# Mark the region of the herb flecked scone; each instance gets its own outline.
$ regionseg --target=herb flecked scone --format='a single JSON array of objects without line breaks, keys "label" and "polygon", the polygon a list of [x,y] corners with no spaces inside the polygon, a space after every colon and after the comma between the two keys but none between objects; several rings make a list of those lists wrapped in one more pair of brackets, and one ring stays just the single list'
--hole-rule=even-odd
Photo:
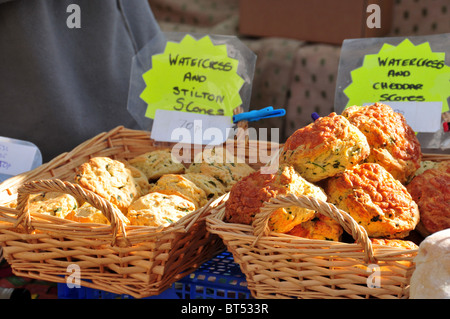
[{"label": "herb flecked scone", "polygon": [[412,198],[405,187],[386,170],[381,165],[374,163],[365,163],[353,167],[327,180],[325,191],[328,196],[328,201],[344,211],[350,214],[357,223],[365,228],[369,237],[402,238],[406,237],[410,231],[414,230],[419,221],[419,211],[417,205]]},{"label": "herb flecked scone", "polygon": [[[249,175],[236,183],[231,189],[227,202],[226,200],[224,221],[229,223],[250,224],[253,222],[255,216],[260,210],[264,202],[268,201],[278,195],[294,194],[295,195],[309,195],[324,201],[328,198],[321,188],[310,183],[300,176],[292,166],[284,164],[279,167],[278,171],[272,174],[265,174],[257,171]],[[269,219],[268,223],[270,230],[281,233],[285,233],[289,231],[295,226],[303,222],[314,219],[316,212],[312,210],[295,206],[295,207],[282,208],[276,209]]]},{"label": "herb flecked scone", "polygon": [[221,183],[215,178],[211,176],[205,174],[199,173],[187,173],[183,175],[183,176],[194,183],[197,186],[202,189],[205,193],[208,200],[217,198],[221,196],[226,193],[225,186]]},{"label": "herb flecked scone", "polygon": [[77,209],[71,212],[65,216],[65,220],[66,219],[82,223],[92,223],[105,224],[109,224],[109,222],[102,212],[98,209],[94,207],[89,203],[85,202]]},{"label": "herb flecked scone", "polygon": [[95,157],[78,167],[76,171],[75,182],[84,188],[94,192],[105,199],[116,205],[121,211],[125,213],[129,205],[141,195],[142,191],[139,185],[134,179],[131,170],[127,168],[123,162],[106,157]]},{"label": "herb flecked scone", "polygon": [[181,163],[174,157],[173,157],[170,149],[165,149],[163,150],[157,150],[148,152],[135,157],[129,160],[128,163],[143,172],[146,176],[149,182],[153,182],[162,176],[166,174],[179,174],[185,172],[185,166]]},{"label": "herb flecked scone", "polygon": [[354,126],[344,117],[333,112],[327,116],[319,118],[314,122],[296,131],[286,140],[280,159],[280,163],[287,163],[293,166],[303,178],[311,182],[316,182],[325,179],[361,162],[369,156],[370,148],[366,138],[359,129]]},{"label": "herb flecked scone", "polygon": [[341,225],[336,221],[329,217],[322,215],[324,214],[317,213],[315,217],[310,220],[297,225],[288,232],[287,234],[299,237],[318,240],[340,241],[343,233],[343,229]]},{"label": "herb flecked scone", "polygon": [[194,203],[187,199],[177,195],[171,195],[155,192],[151,192],[141,197],[131,204],[128,209],[127,217],[130,221],[130,225],[149,226],[157,227],[161,226],[165,227],[176,222],[181,218],[196,210]]},{"label": "herb flecked scone", "polygon": [[215,148],[212,150],[206,150],[202,153],[198,154],[186,171],[186,173],[199,173],[214,177],[217,180],[224,186],[226,192],[230,191],[233,185],[237,182],[255,171],[252,167],[245,163],[229,152],[221,148]]},{"label": "herb flecked scone", "polygon": [[65,219],[65,216],[77,210],[79,205],[77,201],[74,197],[69,194],[65,194],[56,192],[45,192],[36,195],[32,195],[28,201],[28,210],[30,214],[37,213],[45,214]]},{"label": "herb flecked scone", "polygon": [[420,144],[413,130],[407,123],[402,114],[395,112],[390,106],[380,103],[376,103],[369,106],[352,106],[344,110],[341,115],[345,117],[365,135],[370,146],[370,154],[366,160],[366,162],[378,163],[388,170],[394,177],[404,184],[409,181],[420,167],[422,155]]},{"label": "herb flecked scone", "polygon": [[159,178],[157,182],[151,187],[151,192],[157,192],[165,194],[173,194],[178,195],[192,201],[197,209],[204,206],[208,202],[207,197],[205,192],[199,187],[194,183],[182,175],[180,174],[165,174]]}]

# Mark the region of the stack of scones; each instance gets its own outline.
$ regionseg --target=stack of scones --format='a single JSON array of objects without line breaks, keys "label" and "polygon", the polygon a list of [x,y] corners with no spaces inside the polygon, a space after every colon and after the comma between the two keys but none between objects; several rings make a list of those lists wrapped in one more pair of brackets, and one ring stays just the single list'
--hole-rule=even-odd
[{"label": "stack of scones", "polygon": [[[272,174],[263,174],[259,171],[250,174],[239,181],[232,187],[226,204],[224,220],[231,223],[251,224],[264,203],[280,194],[309,195],[333,204],[338,208],[350,214],[353,219],[366,230],[373,243],[410,249],[417,248],[416,244],[405,239],[419,223],[421,217],[420,206],[425,201],[423,214],[428,216],[429,196],[424,194],[416,195],[421,189],[422,179],[428,182],[439,177],[438,173],[427,170],[420,172],[422,161],[421,147],[415,133],[401,114],[394,112],[390,106],[380,103],[367,106],[353,106],[348,108],[340,115],[333,113],[319,118],[312,123],[294,132],[286,141],[279,157],[279,170]],[[338,241],[342,239],[343,230],[337,222],[318,213],[296,207],[277,209],[270,217],[268,225],[271,231],[307,238]],[[445,169],[450,173],[449,165],[439,164],[440,173]]]}]

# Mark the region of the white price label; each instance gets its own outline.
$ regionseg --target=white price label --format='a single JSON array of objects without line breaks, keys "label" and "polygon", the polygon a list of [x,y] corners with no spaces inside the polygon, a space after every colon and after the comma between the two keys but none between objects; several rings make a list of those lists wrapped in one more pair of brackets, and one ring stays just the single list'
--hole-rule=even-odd
[{"label": "white price label", "polygon": [[213,145],[219,145],[225,142],[228,136],[229,130],[233,125],[231,117],[227,116],[208,115],[195,113],[172,111],[158,109],[156,111],[151,134],[151,138],[157,141],[192,144]]},{"label": "white price label", "polygon": [[[441,126],[441,122],[442,102],[386,102],[394,111],[403,114],[408,124],[414,131],[414,132],[431,133],[437,132]],[[364,105],[370,105],[369,103]]]}]

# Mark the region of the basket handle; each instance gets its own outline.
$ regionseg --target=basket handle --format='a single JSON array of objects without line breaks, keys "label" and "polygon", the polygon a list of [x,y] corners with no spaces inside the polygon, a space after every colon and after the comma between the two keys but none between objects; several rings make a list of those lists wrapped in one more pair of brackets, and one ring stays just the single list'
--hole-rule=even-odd
[{"label": "basket handle", "polygon": [[65,193],[73,196],[80,201],[86,201],[94,207],[100,210],[110,223],[113,231],[113,245],[116,245],[117,237],[120,229],[124,237],[126,242],[129,243],[126,235],[125,226],[128,222],[128,220],[121,212],[118,208],[108,201],[99,196],[93,192],[83,188],[79,185],[57,179],[52,180],[39,180],[26,183],[19,187],[17,193],[17,209],[19,213],[15,226],[16,228],[21,222],[27,231],[31,231],[31,216],[28,210],[28,201],[31,194],[42,192],[56,192]]},{"label": "basket handle", "polygon": [[268,220],[274,211],[279,208],[285,208],[295,206],[314,210],[338,222],[342,226],[344,230],[352,236],[359,245],[361,245],[365,254],[365,262],[370,263],[378,263],[374,255],[372,244],[365,229],[361,226],[357,224],[355,220],[346,212],[339,209],[334,205],[310,196],[304,195],[297,195],[289,194],[287,195],[281,195],[271,199],[269,202],[265,202],[261,208],[259,213],[257,213],[252,224],[253,228],[253,232],[256,237],[255,244],[263,235],[267,235],[270,231],[268,224]]}]

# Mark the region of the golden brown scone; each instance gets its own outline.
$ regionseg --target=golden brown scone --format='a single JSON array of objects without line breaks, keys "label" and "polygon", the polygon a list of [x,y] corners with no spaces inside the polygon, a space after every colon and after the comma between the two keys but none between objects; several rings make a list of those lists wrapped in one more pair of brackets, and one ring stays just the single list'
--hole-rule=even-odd
[{"label": "golden brown scone", "polygon": [[168,174],[161,176],[151,189],[150,192],[157,192],[165,194],[173,194],[178,195],[187,199],[194,203],[196,208],[203,207],[207,202],[206,193],[194,183],[180,174]]},{"label": "golden brown scone", "polygon": [[211,176],[205,174],[199,173],[187,173],[183,176],[191,181],[204,191],[208,200],[217,198],[226,193],[225,187],[215,178]]},{"label": "golden brown scone", "polygon": [[252,167],[240,160],[232,154],[222,148],[214,148],[214,150],[207,149],[196,157],[186,171],[186,173],[200,173],[214,177],[216,179],[225,187],[225,191],[228,192],[235,183],[251,173],[255,171]]},{"label": "golden brown scone", "polygon": [[150,191],[151,186],[145,174],[139,169],[133,166],[123,159],[121,162],[123,162],[125,166],[125,167],[129,169],[138,189],[140,189],[140,196],[142,196],[146,194]]},{"label": "golden brown scone", "polygon": [[425,237],[440,230],[450,228],[450,159],[437,164],[432,168],[427,170],[415,177],[407,186],[407,188],[412,197],[418,205],[420,213],[420,221],[417,230]]},{"label": "golden brown scone", "polygon": [[[375,250],[379,247],[376,246],[387,247],[400,248],[404,250],[414,250],[419,248],[418,245],[413,242],[408,240],[396,239],[372,238],[370,239]],[[398,266],[405,267],[410,267],[414,264],[410,261],[404,260],[394,261],[391,265],[381,265],[379,271],[383,272],[387,272],[398,271]],[[362,268],[367,268],[363,266]]]},{"label": "golden brown scone", "polygon": [[126,167],[125,164],[117,160],[114,160],[108,157],[94,157],[87,162],[79,166],[76,171],[75,181],[81,186],[89,190],[94,192],[117,206],[122,212],[126,212],[127,208],[135,199],[141,195],[141,189],[134,179],[131,170]]},{"label": "golden brown scone", "polygon": [[[264,202],[268,201],[278,195],[294,194],[295,195],[309,195],[325,201],[326,195],[321,188],[310,183],[300,176],[292,166],[284,164],[280,166],[279,170],[272,174],[263,174],[260,170],[253,173],[236,183],[232,188],[228,199],[225,205],[225,213],[224,220],[231,223],[250,224],[253,222],[255,216],[260,210]],[[297,225],[311,219],[315,216],[315,211],[295,206],[296,207],[280,208],[275,210],[269,219],[268,223],[270,230],[281,233],[287,232]]]},{"label": "golden brown scone", "polygon": [[332,112],[329,116],[319,118],[314,122],[296,131],[287,139],[282,153],[280,157],[280,162],[290,164],[306,179],[311,182],[316,182],[337,174],[354,165],[358,164],[368,157],[370,150],[366,137],[344,117]]},{"label": "golden brown scone", "polygon": [[169,195],[156,192],[152,192],[141,197],[130,205],[127,216],[130,221],[130,225],[149,226],[154,226],[156,227],[161,226],[165,227],[176,222],[181,218],[194,211],[195,211],[195,205],[190,201],[178,195]]},{"label": "golden brown scone", "polygon": [[30,196],[28,210],[30,214],[37,213],[45,214],[61,218],[65,218],[65,216],[74,211],[78,208],[78,202],[72,195],[55,192],[45,192],[39,194]]},{"label": "golden brown scone", "polygon": [[329,201],[342,210],[350,214],[357,223],[365,228],[369,237],[403,238],[408,235],[410,231],[414,229],[419,221],[419,211],[417,205],[412,198],[404,186],[380,165],[375,163],[364,163],[349,169],[329,179],[325,188]]},{"label": "golden brown scone", "polygon": [[174,157],[173,157],[170,149],[165,149],[163,150],[158,150],[147,152],[129,160],[129,164],[135,167],[141,171],[145,174],[149,182],[155,181],[156,180],[163,175],[168,174],[177,174],[184,173],[186,167],[181,163]]},{"label": "golden brown scone", "polygon": [[373,105],[361,107],[357,106],[353,106],[344,110],[342,114],[365,135],[371,148],[370,154],[366,161],[380,164],[385,168],[397,179],[404,184],[408,182],[414,175],[416,171],[420,166],[422,154],[420,145],[415,133],[407,123],[402,114],[393,111],[390,106],[380,103],[376,103]]},{"label": "golden brown scone", "polygon": [[317,213],[315,217],[311,220],[307,221],[295,226],[294,228],[290,230],[287,234],[295,236],[300,237],[311,239],[323,240],[336,241],[340,241],[341,237],[343,233],[343,229],[341,225],[336,221],[322,214]]},{"label": "golden brown scone", "polygon": [[371,241],[373,245],[378,245],[382,246],[395,247],[412,250],[417,249],[418,249],[418,245],[413,242],[408,240],[396,239],[375,238],[370,238]]},{"label": "golden brown scone", "polygon": [[109,224],[109,222],[102,212],[98,209],[94,207],[89,203],[85,202],[78,209],[71,212],[65,216],[65,220],[66,219],[82,223],[90,223]]}]

